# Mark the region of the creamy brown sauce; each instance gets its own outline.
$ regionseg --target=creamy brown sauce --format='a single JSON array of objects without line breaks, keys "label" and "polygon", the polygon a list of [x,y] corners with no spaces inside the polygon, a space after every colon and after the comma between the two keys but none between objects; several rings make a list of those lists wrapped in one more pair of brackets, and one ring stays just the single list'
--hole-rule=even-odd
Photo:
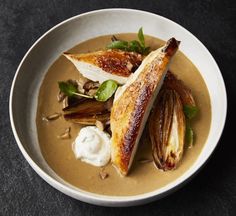
[{"label": "creamy brown sauce", "polygon": [[[103,180],[100,179],[99,174],[101,168],[84,163],[76,159],[72,151],[72,144],[80,129],[81,126],[67,122],[61,116],[59,119],[49,122],[42,121],[42,116],[51,114],[57,112],[61,112],[62,104],[57,102],[58,84],[56,82],[69,79],[79,79],[79,74],[74,65],[63,56],[59,57],[50,68],[45,77],[41,86],[38,101],[37,119],[36,120],[38,133],[38,137],[42,153],[49,166],[61,177],[66,181],[79,188],[91,192],[107,195],[135,195],[153,191],[164,186],[179,177],[190,168],[199,155],[204,145],[208,135],[211,121],[211,108],[209,95],[205,84],[198,70],[184,54],[178,51],[171,64],[170,70],[178,76],[192,91],[200,111],[197,116],[191,123],[195,133],[194,146],[190,149],[186,149],[182,160],[177,169],[173,171],[163,172],[156,169],[153,163],[140,163],[139,160],[143,158],[147,159],[151,159],[151,144],[147,134],[147,130],[144,131],[142,138],[129,175],[126,177],[121,177],[110,163],[104,170],[109,173],[109,177]],[[84,42],[67,51],[73,53],[83,53],[103,49],[110,40],[111,36],[102,36]],[[146,42],[153,49],[160,47],[164,42],[156,38],[145,36]],[[67,127],[71,127],[71,139],[63,140],[58,139],[57,136],[62,133]],[[136,38],[136,34],[122,34],[117,37],[126,40],[131,40]]]}]

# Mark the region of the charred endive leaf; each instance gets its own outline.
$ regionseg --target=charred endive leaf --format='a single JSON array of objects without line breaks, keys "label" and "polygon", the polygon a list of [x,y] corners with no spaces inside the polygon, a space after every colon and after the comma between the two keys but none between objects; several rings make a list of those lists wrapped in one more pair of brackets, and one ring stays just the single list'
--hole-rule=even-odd
[{"label": "charred endive leaf", "polygon": [[65,114],[64,116],[65,120],[70,121],[70,122],[85,125],[96,125],[96,122],[99,121],[103,123],[109,121],[110,117],[110,112],[106,112],[106,113],[92,115],[86,114],[83,115],[75,113],[71,114]]},{"label": "charred endive leaf", "polygon": [[101,102],[94,100],[86,99],[78,104],[74,106],[75,105],[70,105],[66,107],[63,109],[64,115],[65,120],[75,123],[81,124],[84,125],[95,125],[100,124],[97,122],[101,122],[99,129],[104,129],[102,125],[108,121],[110,117],[110,112],[113,101],[112,97],[109,100],[105,102]]},{"label": "charred endive leaf", "polygon": [[94,100],[87,100],[81,101],[79,105],[73,106],[73,105],[65,107],[63,110],[64,114],[76,114],[83,115],[100,114],[109,111],[112,105],[112,99],[109,100],[105,102],[101,102]]},{"label": "charred endive leaf", "polygon": [[183,110],[183,106],[179,94],[174,90],[168,89],[164,89],[158,94],[157,102],[149,120],[149,130],[152,146],[153,159],[157,167],[165,171],[175,169],[182,157],[184,148],[185,134],[185,127],[186,129],[185,120],[185,116]]},{"label": "charred endive leaf", "polygon": [[171,89],[176,91],[179,95],[181,99],[183,105],[183,109],[186,119],[186,130],[185,139],[185,143],[190,149],[193,145],[194,137],[194,132],[190,125],[190,121],[197,115],[198,111],[198,107],[197,107],[193,96],[191,90],[182,82],[184,81],[179,80],[172,72],[168,71],[164,82],[163,88]]},{"label": "charred endive leaf", "polygon": [[[168,71],[165,78],[163,87],[166,88],[174,90],[178,93],[181,99],[182,103],[185,107],[188,107],[186,111],[187,113],[191,112],[190,117],[194,112],[196,115],[197,109],[196,104],[191,91],[183,82],[184,81],[179,80],[172,72]],[[196,111],[193,111],[194,110]]]}]

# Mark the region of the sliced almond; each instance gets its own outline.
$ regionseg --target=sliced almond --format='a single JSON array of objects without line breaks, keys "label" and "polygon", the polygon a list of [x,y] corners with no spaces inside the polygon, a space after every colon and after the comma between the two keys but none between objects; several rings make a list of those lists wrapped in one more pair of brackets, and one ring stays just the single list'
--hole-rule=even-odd
[{"label": "sliced almond", "polygon": [[138,160],[138,162],[143,164],[146,163],[150,163],[154,161],[152,159],[142,158]]},{"label": "sliced almond", "polygon": [[63,109],[67,107],[68,105],[68,97],[65,97],[62,102],[62,105]]},{"label": "sliced almond", "polygon": [[63,92],[59,91],[57,95],[57,98],[58,102],[62,102],[66,96]]},{"label": "sliced almond", "polygon": [[100,121],[98,120],[97,119],[95,124],[96,126],[99,130],[104,131],[104,127],[105,128],[103,123]]},{"label": "sliced almond", "polygon": [[50,121],[58,119],[61,115],[61,113],[53,113],[55,114],[50,114],[52,115],[42,117],[42,120],[47,121],[47,122]]},{"label": "sliced almond", "polygon": [[89,91],[88,89],[88,92],[85,93],[90,96],[94,96],[96,94],[97,90],[98,89],[90,89]]},{"label": "sliced almond", "polygon": [[71,137],[70,132],[71,128],[69,127],[67,128],[66,128],[64,132],[58,136],[56,136],[60,139],[70,139]]},{"label": "sliced almond", "polygon": [[103,180],[109,177],[109,174],[103,170],[99,172],[99,175],[102,180]]},{"label": "sliced almond", "polygon": [[83,87],[86,91],[88,91],[92,89],[97,89],[99,86],[100,85],[99,82],[94,82],[90,80],[86,82]]},{"label": "sliced almond", "polygon": [[129,70],[131,71],[133,67],[133,65],[130,61],[126,63],[128,64],[126,66],[128,69]]}]

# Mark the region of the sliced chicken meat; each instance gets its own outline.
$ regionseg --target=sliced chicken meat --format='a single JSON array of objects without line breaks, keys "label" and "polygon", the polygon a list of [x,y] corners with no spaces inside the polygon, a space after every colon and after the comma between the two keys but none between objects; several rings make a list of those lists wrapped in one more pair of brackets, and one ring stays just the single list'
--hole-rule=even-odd
[{"label": "sliced chicken meat", "polygon": [[134,52],[128,52],[117,50],[104,50],[100,51],[84,54],[74,54],[64,53],[64,56],[70,60],[74,64],[77,69],[82,75],[90,80],[101,83],[109,79],[115,80],[120,84],[124,84],[127,80],[130,75],[138,68],[142,61],[142,55]]},{"label": "sliced chicken meat", "polygon": [[130,76],[125,85],[119,88],[116,93],[110,119],[112,135],[111,143],[112,159],[113,164],[121,175],[127,175],[130,168],[142,133],[151,109],[154,101],[161,87],[171,59],[174,55],[178,48],[179,42],[172,37],[165,45],[157,50],[150,53],[143,61],[139,68]]}]

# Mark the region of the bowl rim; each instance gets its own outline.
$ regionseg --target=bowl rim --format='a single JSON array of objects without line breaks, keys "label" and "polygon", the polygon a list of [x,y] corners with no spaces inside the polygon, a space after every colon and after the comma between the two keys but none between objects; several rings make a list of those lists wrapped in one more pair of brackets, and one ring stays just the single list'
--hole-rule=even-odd
[{"label": "bowl rim", "polygon": [[[27,161],[34,170],[48,183],[55,188],[64,193],[72,197],[92,204],[108,206],[122,206],[135,205],[143,203],[148,202],[154,199],[160,198],[177,189],[177,188],[185,183],[197,173],[207,161],[212,154],[218,143],[222,134],[224,127],[226,119],[227,111],[227,97],[225,85],[223,77],[219,68],[215,60],[209,51],[202,43],[199,39],[198,39],[190,32],[179,24],[169,19],[159,15],[147,11],[125,8],[109,8],[105,9],[94,10],[84,13],[79,14],[65,20],[59,23],[48,30],[42,36],[38,38],[26,53],[22,59],[17,69],[12,82],[10,94],[9,105],[9,111],[10,121],[13,133],[18,146],[21,152]],[[222,123],[218,128],[218,133],[216,137],[217,142],[213,145],[207,155],[203,160],[199,162],[198,166],[188,170],[191,170],[186,177],[182,178],[183,175],[174,181],[168,184],[161,188],[147,193],[129,196],[116,196],[102,195],[85,191],[80,189],[80,191],[69,187],[66,185],[58,181],[42,170],[37,164],[29,155],[21,142],[16,130],[14,117],[13,116],[13,94],[17,77],[22,65],[30,53],[33,48],[48,34],[64,24],[79,18],[93,14],[111,12],[117,12],[124,11],[134,13],[140,13],[140,15],[150,15],[154,17],[176,25],[187,34],[191,36],[205,51],[208,56],[212,59],[212,62],[217,71],[216,72],[220,79],[219,82],[220,82],[223,98],[225,103],[223,104]]]}]

